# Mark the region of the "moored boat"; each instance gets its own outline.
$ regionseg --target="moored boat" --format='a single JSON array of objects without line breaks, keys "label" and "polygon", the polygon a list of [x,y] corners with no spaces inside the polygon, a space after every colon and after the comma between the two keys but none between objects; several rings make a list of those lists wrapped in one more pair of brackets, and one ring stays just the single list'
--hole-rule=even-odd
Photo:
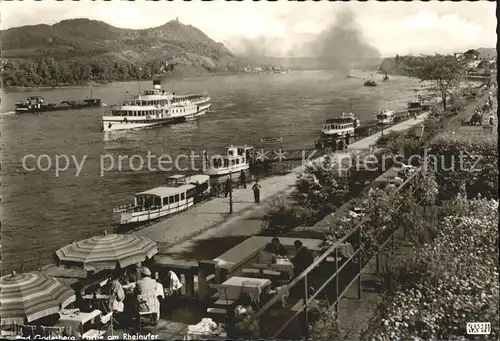
[{"label": "moored boat", "polygon": [[173,175],[168,178],[166,186],[157,187],[134,195],[134,202],[113,208],[115,219],[121,225],[125,225],[133,223],[138,223],[156,219],[178,212],[186,210],[197,202],[207,196],[210,190],[209,176],[200,174],[191,176],[179,175]]},{"label": "moored boat", "polygon": [[95,108],[105,106],[100,99],[86,99],[79,101],[64,101],[60,103],[49,103],[45,104],[43,97],[39,96],[32,96],[21,102],[15,104],[15,113],[19,114],[26,113],[34,113],[49,112],[66,110],[70,110],[90,108]]},{"label": "moored boat", "polygon": [[230,175],[234,173],[238,173],[249,169],[251,157],[251,152],[255,149],[251,146],[246,145],[242,146],[236,146],[230,145],[227,149],[226,155],[212,157],[208,163],[208,167],[204,173],[210,176],[215,176]]},{"label": "moored boat", "polygon": [[338,117],[331,119],[327,119],[321,131],[321,135],[320,140],[316,142],[316,147],[321,148],[328,146],[340,146],[342,147],[349,144],[351,139],[355,134],[355,130],[360,127],[360,120],[351,113],[342,113],[342,115]]},{"label": "moored boat", "polygon": [[384,109],[376,116],[377,124],[381,125],[385,125],[394,123],[394,120],[396,115],[394,111],[389,109]]},{"label": "moored boat", "polygon": [[166,91],[161,88],[161,79],[153,79],[153,89],[145,91],[142,95],[140,94],[132,99],[127,100],[111,108],[111,116],[103,116],[102,121],[104,131],[109,131],[133,129],[137,129],[169,124],[178,123],[193,119],[198,116],[205,114],[211,105],[211,98],[207,95],[194,94],[178,95]]},{"label": "moored boat", "polygon": [[413,101],[407,103],[408,113],[411,114],[418,114],[424,111],[429,111],[431,106],[429,104],[425,104],[420,101]]}]

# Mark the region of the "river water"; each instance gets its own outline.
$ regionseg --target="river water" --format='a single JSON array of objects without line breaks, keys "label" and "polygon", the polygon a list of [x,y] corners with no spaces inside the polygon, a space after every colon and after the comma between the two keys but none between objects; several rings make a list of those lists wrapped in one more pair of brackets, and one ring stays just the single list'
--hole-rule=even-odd
[{"label": "river water", "polygon": [[[393,110],[404,109],[407,101],[415,98],[414,89],[420,88],[419,80],[393,76],[389,82],[378,81],[379,87],[363,87],[364,79],[346,79],[344,74],[320,71],[304,71],[289,74],[214,76],[190,78],[163,86],[171,91],[174,85],[176,93],[209,92],[212,98],[212,112],[196,121],[146,130],[108,133],[101,132],[100,118],[108,109],[104,108],[36,114],[15,115],[11,113],[15,103],[29,96],[43,96],[46,103],[83,99],[90,96],[90,88],[67,88],[42,91],[1,93],[2,105],[0,120],[1,138],[1,199],[2,267],[8,272],[23,265],[25,270],[33,270],[37,265],[50,263],[55,250],[71,242],[97,234],[103,229],[112,230],[112,207],[130,201],[134,193],[164,184],[167,173],[160,171],[132,170],[126,160],[119,171],[117,166],[101,175],[101,158],[118,160],[119,155],[126,156],[139,155],[145,159],[149,151],[153,155],[167,154],[174,158],[190,149],[198,153],[205,149],[210,154],[218,152],[228,145],[245,143],[257,146],[260,137],[283,136],[285,149],[311,148],[324,121],[352,108],[353,112],[362,120],[370,120],[379,111],[390,106]],[[68,169],[56,175],[54,165],[46,171],[28,171],[23,168],[22,159],[29,154],[36,156],[47,154],[53,163],[57,155],[66,155],[80,162],[85,158],[79,177],[73,160]],[[93,97],[101,98],[104,103],[115,104],[128,96],[150,87],[149,81],[109,84],[91,88]],[[369,73],[357,72],[355,76],[370,77]],[[49,165],[46,157],[40,164],[44,168]],[[31,158],[26,165],[33,167],[35,163]],[[138,168],[137,160],[132,166]]]}]

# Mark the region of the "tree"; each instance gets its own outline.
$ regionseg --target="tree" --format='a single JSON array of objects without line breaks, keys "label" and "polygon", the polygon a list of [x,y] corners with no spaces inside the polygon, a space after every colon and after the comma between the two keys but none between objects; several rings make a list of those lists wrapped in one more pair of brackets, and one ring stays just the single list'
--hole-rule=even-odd
[{"label": "tree", "polygon": [[338,165],[334,163],[331,157],[327,156],[322,162],[318,162],[313,165],[306,167],[303,173],[299,174],[295,187],[294,198],[300,205],[310,207],[315,210],[323,211],[324,210],[331,210],[342,203],[348,191],[348,184],[347,179],[340,174]]},{"label": "tree", "polygon": [[458,60],[453,55],[440,55],[438,54],[434,56],[427,56],[423,57],[419,66],[415,68],[413,72],[416,77],[423,81],[434,81],[434,87],[430,89],[441,98],[444,112],[447,108],[447,100],[453,90],[457,88],[464,73],[465,67],[464,63]]},{"label": "tree", "polygon": [[472,60],[476,59],[480,56],[480,52],[474,49],[470,49],[465,52],[464,53],[465,58],[468,60]]}]

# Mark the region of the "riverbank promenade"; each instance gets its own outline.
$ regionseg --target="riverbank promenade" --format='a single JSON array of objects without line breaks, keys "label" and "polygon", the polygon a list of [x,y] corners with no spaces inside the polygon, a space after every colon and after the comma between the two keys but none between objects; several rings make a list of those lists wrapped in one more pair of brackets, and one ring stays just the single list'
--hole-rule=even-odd
[{"label": "riverbank promenade", "polygon": [[[281,176],[275,176],[261,180],[261,201],[259,205],[254,203],[251,185],[244,189],[237,189],[233,191],[233,213],[229,215],[229,198],[219,197],[197,205],[189,210],[152,224],[132,233],[147,237],[159,243],[160,253],[166,253],[167,248],[169,254],[176,253],[172,247],[188,241],[203,234],[213,235],[216,231],[208,231],[217,227],[217,231],[224,230],[233,230],[235,234],[243,222],[255,216],[254,222],[260,230],[261,222],[257,217],[265,214],[266,203],[275,198],[286,195],[292,191],[297,176],[303,169],[304,164],[295,168],[288,174]],[[331,154],[336,162],[352,155],[366,152],[377,140],[381,135],[381,131],[375,134],[352,143],[345,152]],[[402,131],[407,130],[416,125],[420,124],[424,121],[426,113],[419,116],[397,124],[384,131]],[[242,235],[251,235],[257,233],[254,227]]]}]

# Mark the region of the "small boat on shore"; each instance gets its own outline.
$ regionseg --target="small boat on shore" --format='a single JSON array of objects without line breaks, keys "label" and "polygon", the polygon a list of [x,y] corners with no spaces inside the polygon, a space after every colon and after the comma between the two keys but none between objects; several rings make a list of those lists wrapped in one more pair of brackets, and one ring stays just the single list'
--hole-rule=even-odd
[{"label": "small boat on shore", "polygon": [[168,178],[166,186],[157,187],[134,195],[134,202],[113,208],[114,219],[121,225],[144,222],[153,220],[175,213],[186,210],[197,202],[203,199],[210,191],[210,180],[209,176],[200,174],[191,176],[179,175],[173,175]]},{"label": "small boat on shore", "polygon": [[220,156],[212,157],[210,161],[206,160],[208,163],[207,169],[204,173],[210,176],[215,176],[230,175],[234,173],[239,173],[239,172],[248,170],[250,165],[251,153],[254,148],[251,146],[246,145],[242,146],[232,146],[232,145],[227,148],[227,152],[225,156]]},{"label": "small boat on shore", "polygon": [[39,96],[32,96],[21,102],[15,104],[15,114],[30,113],[36,113],[69,110],[92,108],[96,108],[104,106],[104,105],[100,99],[86,99],[79,101],[64,101],[60,103],[49,103],[45,104],[43,97]]}]

